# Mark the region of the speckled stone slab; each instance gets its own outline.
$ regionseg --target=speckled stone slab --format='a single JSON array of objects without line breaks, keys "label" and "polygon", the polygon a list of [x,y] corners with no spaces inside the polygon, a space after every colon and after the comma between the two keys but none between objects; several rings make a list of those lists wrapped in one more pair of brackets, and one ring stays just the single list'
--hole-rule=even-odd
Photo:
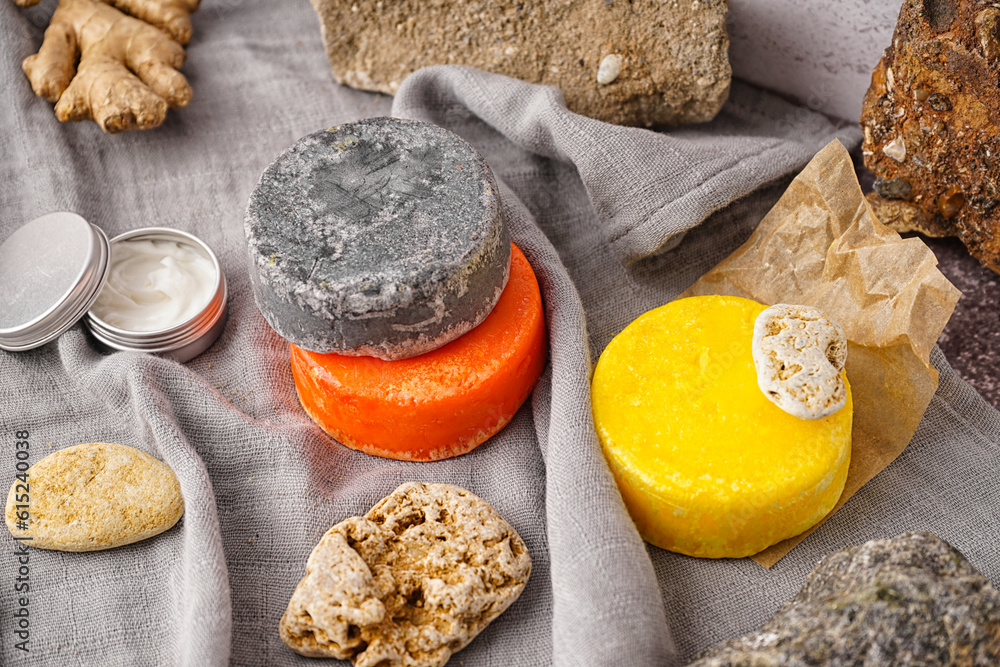
[{"label": "speckled stone slab", "polygon": [[502,0],[481,3],[458,0],[393,0],[310,0],[317,13],[333,75],[338,82],[356,88],[395,95],[405,77],[423,67],[448,64],[473,67],[533,83],[558,87],[569,110],[613,124],[650,126],[696,123],[712,120],[728,97],[732,75],[728,56],[727,15],[729,0],[695,0],[668,2],[657,0],[548,0],[541,2]]},{"label": "speckled stone slab", "polygon": [[258,306],[276,333],[308,351],[397,359],[422,354],[448,343],[480,323],[491,311],[506,284],[510,262],[510,239],[502,218],[493,174],[477,151],[457,135],[432,124],[401,119],[373,118],[309,134],[283,153],[264,172],[249,202],[245,223],[250,259],[250,272]]},{"label": "speckled stone slab", "polygon": [[937,536],[924,532],[912,532],[887,540],[875,540],[834,553],[824,558],[810,574],[801,590],[756,632],[726,641],[710,650],[692,665],[711,667],[743,665],[1000,665],[1000,592],[956,550]]}]

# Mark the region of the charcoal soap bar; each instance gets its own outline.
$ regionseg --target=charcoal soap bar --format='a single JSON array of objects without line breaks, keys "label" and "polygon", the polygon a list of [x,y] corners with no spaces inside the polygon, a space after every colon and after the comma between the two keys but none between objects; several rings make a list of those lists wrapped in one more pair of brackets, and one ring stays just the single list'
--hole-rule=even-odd
[{"label": "charcoal soap bar", "polygon": [[392,118],[372,118],[309,134],[283,153],[264,172],[249,202],[245,223],[250,259],[250,272],[258,306],[273,329],[291,343],[314,352],[373,356],[390,360],[418,355],[436,349],[472,329],[490,313],[508,280],[511,244],[502,216],[494,177],[480,154],[459,136],[433,124]]}]

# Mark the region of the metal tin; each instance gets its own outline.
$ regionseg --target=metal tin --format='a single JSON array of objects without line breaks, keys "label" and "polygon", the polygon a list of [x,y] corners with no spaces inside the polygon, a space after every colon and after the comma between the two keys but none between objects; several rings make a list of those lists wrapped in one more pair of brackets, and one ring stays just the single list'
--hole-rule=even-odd
[{"label": "metal tin", "polygon": [[66,331],[84,315],[96,299],[108,275],[109,261],[109,242],[104,232],[78,215],[67,212],[56,212],[35,219],[18,229],[0,245],[0,348],[11,351],[29,350],[50,342]]},{"label": "metal tin", "polygon": [[95,337],[104,344],[115,349],[148,352],[185,362],[207,350],[216,340],[224,327],[227,311],[227,283],[219,261],[210,248],[197,237],[179,230],[167,228],[144,228],[127,232],[111,239],[112,253],[114,244],[129,240],[157,240],[179,242],[201,251],[213,264],[217,277],[216,289],[213,296],[201,312],[190,319],[168,328],[156,331],[132,331],[111,325],[90,312],[86,313],[85,322]]},{"label": "metal tin", "polygon": [[[121,234],[110,241],[102,230],[75,213],[56,212],[34,219],[17,230],[0,245],[0,349],[11,351],[29,350],[51,342],[82,318],[97,340],[114,349],[154,353],[184,362],[207,350],[216,340],[224,327],[227,313],[227,284],[221,266],[212,250],[198,238],[183,231],[166,228],[144,228]],[[112,263],[111,248],[115,243],[132,239],[166,240],[182,243],[199,251],[213,263],[217,280],[213,297],[199,314],[186,321],[159,331],[131,331],[112,326],[89,312],[105,284]]]}]

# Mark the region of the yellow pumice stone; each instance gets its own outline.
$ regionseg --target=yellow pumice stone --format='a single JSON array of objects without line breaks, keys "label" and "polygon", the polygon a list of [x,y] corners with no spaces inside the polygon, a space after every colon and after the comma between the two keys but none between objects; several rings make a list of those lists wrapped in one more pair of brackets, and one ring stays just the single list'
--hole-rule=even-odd
[{"label": "yellow pumice stone", "polygon": [[827,417],[809,421],[786,413],[767,398],[759,388],[751,350],[755,320],[766,306],[739,297],[705,296],[681,299],[641,315],[610,342],[599,359],[592,382],[593,417],[602,448],[629,511],[644,539],[661,548],[697,557],[740,557],[751,555],[814,526],[834,507],[842,492],[850,463],[852,403],[849,384],[845,407]]}]

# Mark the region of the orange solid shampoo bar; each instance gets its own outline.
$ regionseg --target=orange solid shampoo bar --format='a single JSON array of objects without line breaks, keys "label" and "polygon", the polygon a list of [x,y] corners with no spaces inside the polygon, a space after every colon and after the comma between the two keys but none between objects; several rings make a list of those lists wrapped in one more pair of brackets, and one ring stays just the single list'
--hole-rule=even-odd
[{"label": "orange solid shampoo bar", "polygon": [[504,427],[528,397],[544,366],[548,346],[541,297],[536,277],[523,253],[512,244],[510,278],[497,304],[483,322],[459,338],[431,352],[409,358],[391,361],[376,358],[314,353],[291,344],[291,367],[300,402],[308,416],[339,443],[367,453],[394,459],[425,461],[439,460],[467,453]]}]

